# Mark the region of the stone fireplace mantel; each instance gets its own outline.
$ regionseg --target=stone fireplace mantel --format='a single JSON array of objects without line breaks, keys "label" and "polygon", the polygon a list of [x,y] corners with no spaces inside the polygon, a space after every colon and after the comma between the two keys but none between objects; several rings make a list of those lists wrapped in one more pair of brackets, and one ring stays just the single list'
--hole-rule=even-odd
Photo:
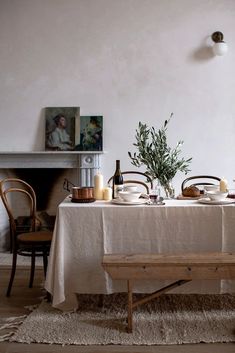
[{"label": "stone fireplace mantel", "polygon": [[94,176],[98,171],[100,167],[100,156],[105,152],[101,151],[94,152],[88,151],[46,151],[24,152],[19,151],[15,152],[0,152],[0,169],[35,168],[65,168],[63,169],[71,168],[78,169],[78,182],[80,186],[93,186],[93,182]]}]

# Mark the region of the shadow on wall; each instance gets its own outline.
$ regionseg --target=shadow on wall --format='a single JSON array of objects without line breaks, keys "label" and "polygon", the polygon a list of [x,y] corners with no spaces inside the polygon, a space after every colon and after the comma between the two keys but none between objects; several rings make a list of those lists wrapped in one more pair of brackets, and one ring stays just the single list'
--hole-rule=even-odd
[{"label": "shadow on wall", "polygon": [[197,49],[193,52],[192,57],[195,61],[204,61],[209,60],[215,57],[212,51],[211,47],[207,46],[209,47],[201,47]]},{"label": "shadow on wall", "polygon": [[200,46],[193,51],[190,56],[190,60],[191,59],[195,61],[205,61],[210,60],[215,57],[215,56],[212,49],[212,43],[211,36],[206,36],[202,41]]}]

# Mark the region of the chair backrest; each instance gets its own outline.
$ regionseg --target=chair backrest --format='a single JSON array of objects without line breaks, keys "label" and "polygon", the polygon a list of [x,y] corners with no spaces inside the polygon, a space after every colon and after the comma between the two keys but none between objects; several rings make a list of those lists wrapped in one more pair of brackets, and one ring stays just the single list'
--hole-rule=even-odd
[{"label": "chair backrest", "polygon": [[[149,183],[151,189],[153,188],[153,184],[152,180],[146,173],[134,171],[125,171],[121,173],[123,174],[124,184],[137,184],[141,185],[145,188],[147,193],[149,193],[149,187],[147,183]],[[138,178],[136,179],[125,179],[125,178],[128,174],[133,176],[136,178],[138,174],[138,177],[141,177],[145,179],[145,181],[139,180]],[[110,177],[108,181],[108,185],[113,186],[109,184],[111,184],[113,180],[113,176],[111,177]]]},{"label": "chair backrest", "polygon": [[221,179],[219,177],[206,175],[201,175],[197,176],[193,176],[189,177],[184,180],[183,181],[181,185],[181,190],[183,191],[186,186],[187,183],[193,180],[200,180],[202,181],[193,182],[195,183],[190,183],[190,185],[197,186],[212,185],[217,181],[219,182]]},{"label": "chair backrest", "polygon": [[16,217],[16,213],[15,211],[16,205],[13,199],[13,195],[17,195],[20,200],[24,201],[24,208],[25,206],[24,212],[27,212],[27,217],[29,222],[28,229],[29,227],[31,232],[36,230],[36,196],[34,191],[32,187],[26,182],[20,179],[14,178],[7,178],[0,181],[0,195],[7,212],[9,218],[11,233],[13,237],[12,239],[14,242],[14,236],[17,232]]}]

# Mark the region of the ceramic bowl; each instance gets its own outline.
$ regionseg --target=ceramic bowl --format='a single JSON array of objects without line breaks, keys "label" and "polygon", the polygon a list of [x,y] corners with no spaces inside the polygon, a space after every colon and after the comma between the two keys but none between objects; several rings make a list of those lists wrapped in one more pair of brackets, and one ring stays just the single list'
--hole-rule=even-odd
[{"label": "ceramic bowl", "polygon": [[131,192],[137,192],[138,188],[137,190],[137,186],[131,185],[127,185],[129,186],[124,186],[124,191]]},{"label": "ceramic bowl", "polygon": [[219,191],[219,185],[206,185],[205,184],[204,189],[206,192],[209,191]]},{"label": "ceramic bowl", "polygon": [[137,192],[121,191],[118,193],[121,198],[122,199],[127,202],[134,202],[138,200],[141,194],[141,192]]},{"label": "ceramic bowl", "polygon": [[216,190],[214,191],[207,191],[206,194],[212,201],[221,201],[225,199],[227,197],[228,193],[229,192],[221,192]]}]

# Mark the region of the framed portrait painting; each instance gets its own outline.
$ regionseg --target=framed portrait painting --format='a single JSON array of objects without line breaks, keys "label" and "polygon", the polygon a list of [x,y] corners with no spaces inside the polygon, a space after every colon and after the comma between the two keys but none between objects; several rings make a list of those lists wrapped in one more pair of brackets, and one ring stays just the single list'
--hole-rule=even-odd
[{"label": "framed portrait painting", "polygon": [[46,107],[45,110],[45,122],[46,126],[45,127],[45,150],[50,151],[73,151],[75,148],[75,120],[79,119],[80,113],[80,107]]},{"label": "framed portrait painting", "polygon": [[103,151],[103,116],[91,116],[79,116],[75,121],[75,150],[82,151]]}]

